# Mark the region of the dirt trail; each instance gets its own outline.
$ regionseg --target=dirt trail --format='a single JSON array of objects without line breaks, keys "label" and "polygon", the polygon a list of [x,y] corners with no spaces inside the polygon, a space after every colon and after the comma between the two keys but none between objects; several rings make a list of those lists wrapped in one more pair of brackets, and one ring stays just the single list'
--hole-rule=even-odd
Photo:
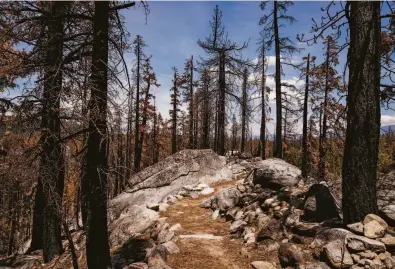
[{"label": "dirt trail", "polygon": [[[208,239],[186,238],[180,238],[176,243],[180,249],[180,253],[171,255],[168,264],[175,269],[222,269],[226,268],[231,269],[249,269],[251,261],[266,258],[259,255],[257,250],[249,251],[250,255],[244,254],[242,250],[243,247],[241,239],[231,239],[229,232],[230,222],[226,222],[222,219],[212,220],[212,214],[211,210],[200,208],[200,202],[216,193],[210,195],[202,196],[197,199],[186,198],[169,207],[168,211],[162,214],[164,217],[168,217],[168,223],[173,224],[180,223],[183,228],[182,235],[201,234],[210,234],[222,237],[222,239]],[[234,185],[236,183],[232,181],[214,186],[216,192],[222,188]]]}]

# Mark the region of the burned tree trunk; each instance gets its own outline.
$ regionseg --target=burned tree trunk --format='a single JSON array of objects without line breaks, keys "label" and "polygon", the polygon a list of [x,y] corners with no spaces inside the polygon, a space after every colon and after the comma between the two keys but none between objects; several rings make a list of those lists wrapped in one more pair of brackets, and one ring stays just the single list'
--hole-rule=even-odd
[{"label": "burned tree trunk", "polygon": [[266,99],[265,101],[266,93],[266,87],[265,60],[265,48],[263,43],[262,48],[261,56],[262,58],[262,64],[261,85],[261,116],[260,137],[260,156],[264,161],[266,158]]},{"label": "burned tree trunk", "polygon": [[303,178],[307,178],[308,174],[308,141],[307,137],[308,121],[308,104],[309,88],[309,84],[310,54],[308,54],[307,59],[306,71],[305,78],[305,90],[304,94],[303,115],[303,128],[302,149],[302,174]]},{"label": "burned tree trunk", "polygon": [[354,223],[360,221],[368,214],[377,212],[376,184],[379,140],[380,130],[380,64],[381,42],[380,30],[381,26],[380,18],[380,2],[357,2],[349,1],[351,11],[349,20],[350,32],[350,46],[348,54],[349,68],[349,79],[347,103],[348,108],[347,115],[347,126],[342,173],[343,204],[344,224]]},{"label": "burned tree trunk", "polygon": [[243,74],[243,79],[242,94],[242,98],[241,111],[242,109],[241,118],[241,144],[241,152],[244,152],[245,150],[246,137],[247,111],[247,85],[248,73],[247,68],[245,68]]},{"label": "burned tree trunk", "polygon": [[62,89],[62,71],[63,41],[63,21],[62,16],[65,6],[65,2],[55,2],[51,4],[51,15],[46,22],[48,26],[46,35],[46,41],[43,47],[45,54],[45,62],[44,73],[41,130],[41,135],[39,143],[41,147],[40,164],[40,174],[36,194],[33,225],[33,236],[30,251],[39,248],[43,247],[43,256],[44,262],[49,262],[57,255],[63,252],[61,237],[61,223],[62,201],[64,182],[64,162],[62,148],[60,142],[60,96]]},{"label": "burned tree trunk", "polygon": [[218,142],[218,149],[217,153],[222,156],[225,155],[225,122],[226,118],[225,107],[226,87],[225,74],[225,51],[222,50],[219,54],[220,61],[219,66],[219,85],[218,108],[218,116],[217,120],[218,128]]},{"label": "burned tree trunk", "polygon": [[275,85],[276,95],[276,129],[275,150],[275,154],[274,152],[275,157],[283,159],[282,138],[283,140],[282,131],[282,118],[281,87],[281,69],[280,48],[280,44],[278,28],[278,5],[277,1],[274,1],[273,20],[274,31],[275,45],[275,63],[276,61],[275,70],[275,81],[276,87]]},{"label": "burned tree trunk", "polygon": [[202,126],[202,143],[201,148],[203,149],[207,149],[210,147],[209,138],[209,134],[210,126],[209,121],[210,115],[209,106],[210,102],[209,97],[209,78],[208,71],[204,69],[203,75],[202,102],[202,121],[203,119]]},{"label": "burned tree trunk", "polygon": [[189,147],[190,149],[194,148],[195,145],[194,140],[194,100],[193,81],[193,74],[194,70],[193,59],[193,55],[190,60],[190,66],[189,64],[190,72],[189,70],[190,74],[189,80],[190,78],[189,85],[189,95],[190,99],[189,102]]},{"label": "burned tree trunk", "polygon": [[107,74],[108,52],[109,16],[109,2],[105,1],[99,1],[95,3],[95,12],[93,20],[93,38],[91,80],[91,84],[92,82],[89,121],[89,135],[87,143],[87,157],[85,178],[89,183],[89,192],[87,195],[87,205],[86,244],[87,262],[88,268],[102,269],[106,269],[111,266],[109,248],[107,222],[107,156],[106,152],[107,136]]},{"label": "burned tree trunk", "polygon": [[325,72],[325,87],[324,100],[322,112],[322,132],[320,136],[319,143],[319,165],[318,170],[319,176],[323,181],[325,178],[325,147],[327,132],[327,123],[328,111],[327,106],[328,108],[329,86],[329,78],[330,58],[329,60],[330,54],[329,56],[330,50],[330,42],[328,42],[327,47],[326,55]]}]

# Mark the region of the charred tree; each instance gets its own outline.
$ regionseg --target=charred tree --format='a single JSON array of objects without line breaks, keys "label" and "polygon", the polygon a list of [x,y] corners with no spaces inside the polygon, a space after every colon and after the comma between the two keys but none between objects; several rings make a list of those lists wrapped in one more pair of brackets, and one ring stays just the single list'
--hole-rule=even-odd
[{"label": "charred tree", "polygon": [[134,142],[135,146],[134,161],[134,170],[137,172],[140,168],[141,154],[140,149],[143,146],[139,144],[140,140],[140,97],[141,91],[140,93],[141,84],[140,86],[141,80],[141,67],[144,55],[142,50],[145,45],[145,43],[140,35],[137,36],[134,42],[135,46],[136,64],[136,93],[135,100],[136,98],[135,105],[135,123]]},{"label": "charred tree", "polygon": [[172,154],[176,153],[177,151],[177,124],[179,108],[178,109],[179,103],[179,96],[180,98],[179,86],[180,78],[178,72],[176,68],[173,68],[174,75],[173,78],[173,86],[171,89],[172,93],[171,96],[171,100],[172,110],[170,110],[171,120],[172,125],[171,127],[172,137],[171,141],[172,149]]},{"label": "charred tree", "polygon": [[[276,106],[276,130],[275,149],[274,156],[278,158],[283,158],[283,150],[282,141],[283,137],[282,126],[282,107],[283,109],[282,99],[281,66],[284,64],[291,64],[290,56],[295,52],[299,51],[299,49],[295,47],[289,37],[280,36],[279,29],[283,22],[287,22],[291,24],[296,20],[291,16],[286,14],[289,6],[294,4],[290,1],[273,1],[273,9],[271,10],[261,18],[259,24],[264,26],[261,32],[266,41],[265,42],[268,50],[270,49],[274,42],[275,54],[275,84]],[[260,4],[261,10],[266,10],[266,6],[268,2],[265,1]]]},{"label": "charred tree", "polygon": [[349,70],[349,79],[347,103],[348,109],[347,113],[348,117],[342,174],[343,185],[342,183],[343,195],[342,201],[344,220],[344,224],[354,223],[362,220],[368,214],[377,212],[376,184],[379,140],[380,132],[380,69],[381,41],[380,2],[348,2],[350,9],[349,19],[350,35],[350,45],[348,54]]},{"label": "charred tree", "polygon": [[305,82],[304,100],[303,107],[303,124],[302,145],[302,174],[303,178],[307,178],[308,174],[308,137],[307,139],[308,131],[308,108],[309,86],[309,80],[310,64],[310,60],[311,58],[309,53],[306,58]]},{"label": "charred tree", "polygon": [[31,250],[43,247],[43,256],[44,262],[49,262],[57,255],[61,254],[63,251],[61,239],[61,224],[62,200],[64,184],[64,162],[62,148],[60,141],[60,97],[62,90],[62,70],[63,44],[63,20],[62,16],[65,10],[66,2],[55,2],[50,4],[51,14],[47,21],[47,30],[43,47],[45,62],[43,78],[42,115],[41,124],[41,135],[39,143],[41,148],[40,161],[40,173],[39,180],[36,192],[36,199],[34,211],[33,230],[33,236],[30,249]]},{"label": "charred tree", "polygon": [[243,72],[243,76],[242,95],[241,114],[241,152],[242,154],[245,150],[246,138],[247,118],[247,111],[248,107],[247,98],[247,84],[248,74],[248,70],[246,67]]},{"label": "charred tree", "polygon": [[91,81],[91,94],[89,120],[89,134],[87,142],[87,153],[85,178],[89,183],[89,191],[87,198],[86,243],[87,264],[89,268],[102,269],[106,269],[111,266],[108,237],[107,220],[107,156],[106,152],[107,146],[107,82],[108,49],[109,33],[109,2],[105,1],[99,1],[95,3],[95,11],[93,19],[93,37],[92,58]]}]

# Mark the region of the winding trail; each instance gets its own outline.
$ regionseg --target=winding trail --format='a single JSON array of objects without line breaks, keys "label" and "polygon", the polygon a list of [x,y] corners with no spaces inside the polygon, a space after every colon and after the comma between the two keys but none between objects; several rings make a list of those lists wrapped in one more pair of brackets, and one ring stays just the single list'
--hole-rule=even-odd
[{"label": "winding trail", "polygon": [[[205,196],[201,196],[197,199],[185,198],[168,208],[166,212],[162,213],[162,217],[167,217],[168,221],[171,225],[180,223],[183,229],[181,233],[180,237],[176,243],[180,249],[179,253],[171,255],[168,261],[169,266],[175,269],[247,269],[251,268],[250,263],[255,260],[267,260],[269,257],[264,257],[258,249],[249,248],[247,252],[240,239],[232,239],[229,233],[230,222],[227,222],[223,219],[212,220],[212,210],[200,208],[200,202],[216,193]],[[213,186],[217,191],[223,188],[235,185],[235,180]]]}]

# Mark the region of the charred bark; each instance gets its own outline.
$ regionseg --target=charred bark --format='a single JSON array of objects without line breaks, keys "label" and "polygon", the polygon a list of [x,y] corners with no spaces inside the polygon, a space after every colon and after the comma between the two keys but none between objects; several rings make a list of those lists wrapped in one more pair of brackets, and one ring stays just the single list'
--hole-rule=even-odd
[{"label": "charred bark", "polygon": [[380,132],[380,64],[381,42],[380,2],[357,2],[349,1],[351,11],[349,20],[350,34],[350,46],[348,54],[349,68],[349,79],[347,103],[348,109],[347,113],[348,117],[342,174],[343,185],[342,183],[343,195],[342,201],[344,220],[344,225],[360,221],[368,214],[377,212],[376,184],[379,140]]}]

